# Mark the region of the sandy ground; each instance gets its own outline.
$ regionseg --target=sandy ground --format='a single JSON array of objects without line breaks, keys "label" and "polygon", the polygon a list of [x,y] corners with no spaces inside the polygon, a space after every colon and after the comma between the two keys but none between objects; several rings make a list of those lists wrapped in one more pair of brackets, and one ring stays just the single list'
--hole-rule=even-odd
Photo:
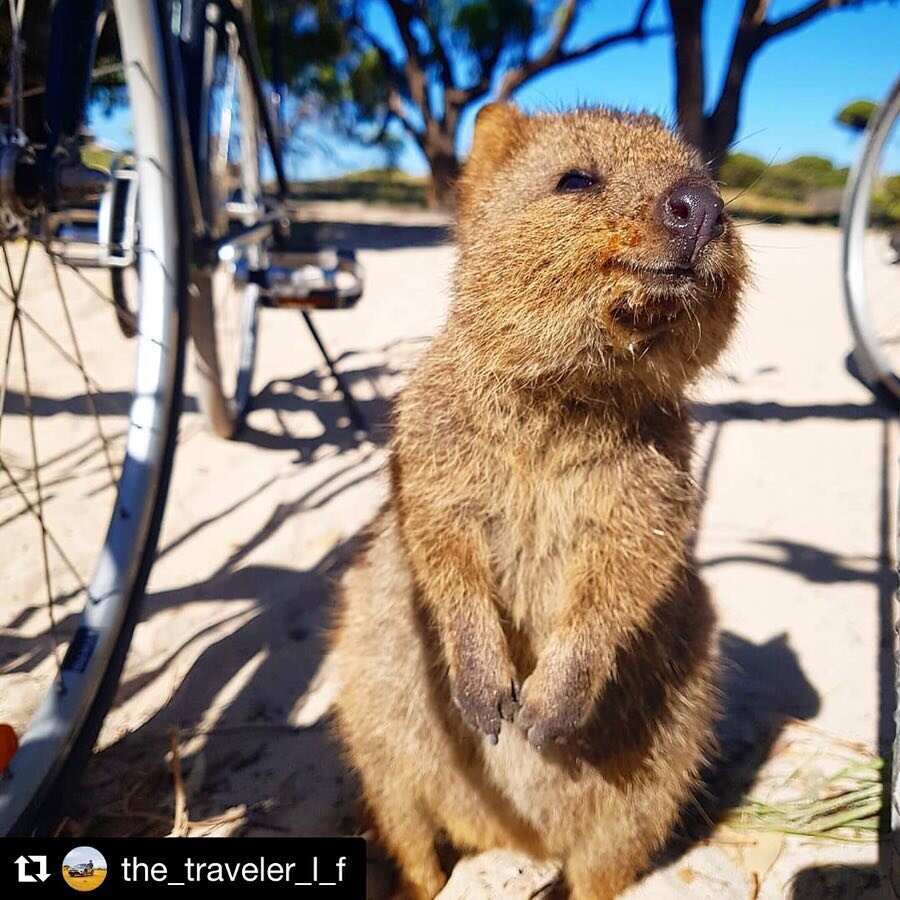
[{"label": "sandy ground", "polygon": [[96,889],[102,884],[106,877],[108,871],[104,870],[96,870],[92,875],[75,877],[70,876],[64,871],[63,876],[67,885],[77,891],[86,892],[90,892]]},{"label": "sandy ground", "polygon": [[[324,725],[297,728],[301,700],[320,661],[331,585],[386,491],[381,469],[388,402],[445,314],[452,253],[439,222],[424,215],[385,227],[376,213],[349,233],[367,270],[367,293],[355,310],[317,314],[316,319],[372,426],[367,441],[354,440],[334,384],[296,312],[263,312],[255,405],[240,438],[227,444],[205,433],[188,385],[174,478],[156,566],[115,707],[105,725],[69,828],[96,834],[167,834],[175,822],[170,748],[175,745],[185,777],[186,833],[260,835],[351,833],[360,829],[355,788]],[[704,808],[713,819],[747,789],[765,797],[772,778],[805,779],[852,741],[874,752],[890,733],[889,626],[896,433],[893,419],[845,370],[848,337],[838,287],[838,234],[832,230],[756,225],[745,228],[757,275],[740,332],[727,359],[696,391],[700,433],[697,475],[708,494],[697,552],[718,604],[726,665],[722,763],[711,773]],[[707,825],[668,851],[653,871],[627,894],[632,898],[887,897],[878,846],[752,835]],[[458,863],[442,898],[525,898],[553,879],[553,872],[507,854],[492,854]],[[390,872],[373,863],[372,896],[387,896]]]}]

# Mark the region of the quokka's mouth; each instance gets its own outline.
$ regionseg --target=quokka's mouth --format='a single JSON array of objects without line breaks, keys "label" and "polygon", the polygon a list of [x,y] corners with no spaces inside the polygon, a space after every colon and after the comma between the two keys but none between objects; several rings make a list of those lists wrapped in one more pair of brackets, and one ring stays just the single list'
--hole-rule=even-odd
[{"label": "quokka's mouth", "polygon": [[658,266],[638,264],[619,259],[611,261],[614,267],[627,273],[637,283],[629,295],[611,306],[608,314],[617,326],[638,334],[641,338],[652,337],[672,327],[686,314],[697,284],[697,274],[693,269],[674,266]]},{"label": "quokka's mouth", "polygon": [[615,258],[612,262],[614,267],[624,270],[641,281],[648,288],[662,291],[677,289],[693,284],[696,279],[696,273],[694,269],[677,266],[663,266],[639,264]]},{"label": "quokka's mouth", "polygon": [[636,307],[625,304],[614,306],[610,309],[610,315],[615,324],[632,332],[638,332],[645,337],[650,337],[668,329],[677,323],[686,314],[686,308],[683,303],[662,298],[649,298]]}]

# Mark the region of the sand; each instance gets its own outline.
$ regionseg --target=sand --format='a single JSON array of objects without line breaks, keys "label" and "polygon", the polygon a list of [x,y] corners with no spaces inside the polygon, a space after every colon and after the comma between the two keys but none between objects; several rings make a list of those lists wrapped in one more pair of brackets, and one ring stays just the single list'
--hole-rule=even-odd
[{"label": "sand", "polygon": [[[331,584],[386,492],[383,473],[385,424],[390,399],[445,314],[453,252],[438,218],[401,216],[370,211],[351,233],[367,271],[367,292],[356,309],[315,315],[372,427],[366,441],[353,438],[339,397],[297,313],[263,311],[255,404],[244,433],[228,444],[205,433],[189,380],[171,496],[145,606],[119,692],[67,827],[93,834],[167,834],[174,828],[174,801],[168,755],[172,728],[185,778],[186,834],[257,835],[353,833],[360,828],[355,788],[323,723],[299,728],[319,711],[301,702],[321,659]],[[876,405],[844,367],[850,342],[841,304],[838,276],[839,233],[831,229],[754,225],[744,229],[757,275],[733,350],[696,392],[701,432],[696,473],[708,494],[697,551],[719,611],[726,670],[725,763],[710,776],[714,794],[737,797],[746,790],[768,791],[767,778],[791,753],[802,778],[848,740],[875,753],[890,735],[890,629],[896,429],[892,412]],[[707,827],[703,841],[673,849],[628,898],[880,897],[886,892],[877,846],[752,835]],[[529,898],[553,877],[552,870],[500,852],[460,862],[442,898]],[[372,897],[386,896],[391,873],[376,860],[372,867]],[[342,219],[347,209],[322,206],[317,214]]]}]

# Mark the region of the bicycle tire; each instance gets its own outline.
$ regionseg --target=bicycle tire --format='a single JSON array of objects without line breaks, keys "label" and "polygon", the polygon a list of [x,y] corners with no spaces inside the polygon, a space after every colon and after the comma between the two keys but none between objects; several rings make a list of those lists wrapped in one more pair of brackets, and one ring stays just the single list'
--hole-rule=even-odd
[{"label": "bicycle tire", "polygon": [[900,373],[896,372],[882,349],[875,330],[870,308],[870,299],[866,290],[864,263],[864,245],[866,229],[869,222],[873,183],[884,146],[900,113],[900,78],[892,87],[885,100],[870,120],[865,132],[862,149],[850,173],[844,197],[840,220],[842,236],[842,278],[845,306],[854,340],[853,356],[864,380],[882,394],[886,391],[892,399],[900,405]]},{"label": "bicycle tire", "polygon": [[[233,264],[220,261],[194,277],[190,305],[190,322],[198,403],[210,430],[219,437],[230,438],[241,428],[252,397],[252,382],[258,346],[258,320],[260,289],[258,284],[247,281],[232,300],[225,267]],[[258,145],[260,126],[244,49],[238,45],[234,60],[239,111],[243,121],[239,139],[241,148],[240,181],[242,204],[256,207],[256,221],[265,212]],[[218,152],[218,139],[213,128],[214,109],[210,106],[200,133],[206,164],[197,176],[205,216],[217,236],[227,236],[228,222],[222,222],[221,212],[228,199],[222,192],[228,172],[213,172],[211,160]],[[244,264],[258,271],[265,267],[265,241],[244,248]],[[228,301],[239,306],[240,324],[235,338],[229,338],[222,326]],[[214,53],[209,54],[214,66],[222,47],[222,29],[208,26],[206,39],[216,42]],[[229,343],[236,359],[233,367],[223,365],[223,357]],[[246,226],[256,224],[251,213],[251,220],[244,220]]]},{"label": "bicycle tire", "polygon": [[184,304],[189,266],[183,160],[178,139],[179,112],[172,57],[160,5],[144,0],[113,0],[117,21],[129,23],[120,33],[126,78],[134,110],[137,167],[144,191],[155,202],[141,206],[141,291],[135,395],[130,409],[125,458],[106,539],[75,634],[58,675],[65,690],[51,686],[28,727],[0,785],[0,835],[50,834],[67,794],[80,777],[116,692],[155,553],[176,442],[184,358]]}]

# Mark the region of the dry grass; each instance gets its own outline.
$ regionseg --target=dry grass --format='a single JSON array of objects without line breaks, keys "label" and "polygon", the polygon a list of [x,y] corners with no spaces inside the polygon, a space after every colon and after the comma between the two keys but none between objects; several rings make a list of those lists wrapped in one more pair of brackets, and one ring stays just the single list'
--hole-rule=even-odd
[{"label": "dry grass", "polygon": [[875,842],[879,840],[883,792],[884,761],[859,745],[846,742],[800,723],[794,723],[786,740],[782,742],[764,779],[728,818],[727,825],[734,829],[750,832],[766,832],[852,842]]},{"label": "dry grass", "polygon": [[106,879],[107,869],[95,869],[92,875],[84,877],[71,877],[64,871],[64,879],[68,885],[76,890],[84,892],[93,891]]}]

